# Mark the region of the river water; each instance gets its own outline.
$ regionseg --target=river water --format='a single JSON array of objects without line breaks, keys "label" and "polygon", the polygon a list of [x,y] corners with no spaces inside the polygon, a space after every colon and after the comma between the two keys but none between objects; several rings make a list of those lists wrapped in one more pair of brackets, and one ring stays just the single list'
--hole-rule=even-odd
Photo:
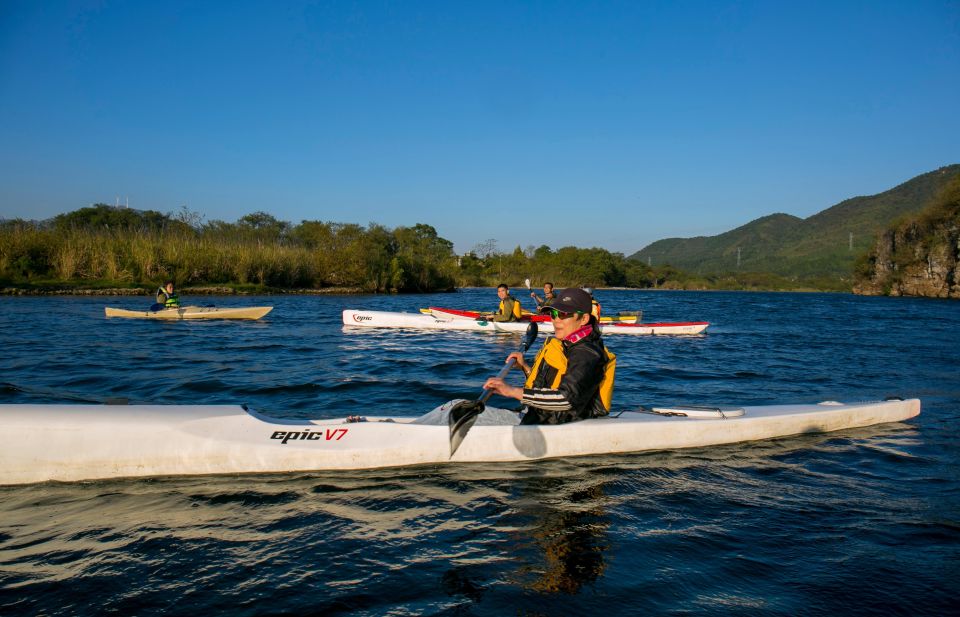
[{"label": "river water", "polygon": [[[124,480],[0,487],[0,614],[463,615],[650,615],[956,615],[960,580],[960,302],[863,297],[841,294],[599,291],[605,311],[643,309],[645,321],[707,320],[712,324],[706,335],[693,337],[606,337],[618,360],[615,408],[654,403],[766,404],[869,400],[895,395],[922,399],[922,414],[910,422],[722,447],[511,464],[433,465],[388,470]],[[96,402],[122,396],[134,403],[245,403],[270,415],[301,419],[362,414],[420,415],[450,398],[473,398],[519,341],[519,335],[343,330],[339,315],[344,308],[410,311],[429,305],[494,309],[497,299],[493,289],[424,296],[296,296],[197,298],[199,304],[275,306],[261,322],[157,322],[103,318],[105,304],[140,309],[149,299],[82,297],[0,298],[0,403]]]}]

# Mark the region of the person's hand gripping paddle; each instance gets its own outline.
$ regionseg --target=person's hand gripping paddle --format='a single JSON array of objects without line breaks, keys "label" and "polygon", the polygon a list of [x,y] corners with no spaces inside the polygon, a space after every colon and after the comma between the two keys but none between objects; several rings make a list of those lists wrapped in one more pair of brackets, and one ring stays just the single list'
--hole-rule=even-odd
[{"label": "person's hand gripping paddle", "polygon": [[[478,415],[485,410],[485,401],[492,395],[492,391],[484,388],[479,399],[472,401],[461,401],[452,408],[449,415],[450,437],[450,455],[453,455],[477,419]],[[520,344],[518,351],[522,354],[531,346],[538,334],[538,325],[532,321],[528,326],[525,334]],[[500,371],[497,377],[503,379],[516,362],[512,357]]]}]

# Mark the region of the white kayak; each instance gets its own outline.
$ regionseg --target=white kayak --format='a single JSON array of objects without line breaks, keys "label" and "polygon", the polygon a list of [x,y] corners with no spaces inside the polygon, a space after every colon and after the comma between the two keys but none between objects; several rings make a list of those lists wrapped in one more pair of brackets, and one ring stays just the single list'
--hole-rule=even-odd
[{"label": "white kayak", "polygon": [[[474,425],[451,457],[450,429],[446,422],[424,424],[424,419],[452,406],[453,401],[420,418],[382,417],[300,420],[270,418],[237,405],[0,405],[0,484],[20,484],[47,481],[71,481],[140,476],[193,475],[359,469],[453,462],[506,462],[561,457],[700,447],[846,429],[906,420],[921,413],[919,399],[742,407],[660,407],[560,425],[524,426],[513,424]],[[483,415],[515,417],[512,412],[487,407]]]},{"label": "white kayak", "polygon": [[[501,332],[524,332],[530,323],[526,321],[506,322],[480,321],[432,314],[353,310],[343,310],[342,320],[344,325],[371,328],[396,328]],[[704,333],[710,322],[616,323],[601,323],[600,328],[603,334],[662,335],[692,335]],[[537,323],[541,332],[553,332],[552,322]]]},{"label": "white kayak", "polygon": [[259,319],[269,313],[273,307],[214,307],[184,306],[177,308],[167,308],[154,311],[150,310],[129,310],[112,307],[105,307],[106,317],[157,319],[168,320],[201,319],[245,319],[252,320]]}]

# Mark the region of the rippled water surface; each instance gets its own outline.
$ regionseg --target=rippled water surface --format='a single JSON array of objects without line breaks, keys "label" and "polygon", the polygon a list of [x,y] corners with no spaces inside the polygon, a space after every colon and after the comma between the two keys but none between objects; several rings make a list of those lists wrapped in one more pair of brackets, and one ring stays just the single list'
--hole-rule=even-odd
[{"label": "rippled water surface", "polygon": [[[922,399],[922,415],[906,423],[712,448],[511,464],[423,466],[388,470],[126,480],[0,487],[0,614],[126,614],[590,615],[692,614],[697,615],[955,615],[960,582],[960,302],[827,295],[600,291],[597,297],[609,311],[643,309],[647,321],[707,320],[713,326],[699,337],[606,337],[618,360],[615,406],[622,409],[655,402],[762,404],[874,399],[895,395]],[[198,299],[223,305],[274,305],[274,311],[260,322],[154,322],[103,318],[104,305],[138,308],[150,299],[78,298],[0,298],[0,403],[99,402],[114,396],[141,403],[247,403],[268,414],[299,419],[364,414],[418,415],[451,398],[472,397],[519,341],[519,335],[343,330],[339,317],[344,308],[410,311],[429,305],[494,308],[496,293],[489,289],[430,296],[289,296]]]}]

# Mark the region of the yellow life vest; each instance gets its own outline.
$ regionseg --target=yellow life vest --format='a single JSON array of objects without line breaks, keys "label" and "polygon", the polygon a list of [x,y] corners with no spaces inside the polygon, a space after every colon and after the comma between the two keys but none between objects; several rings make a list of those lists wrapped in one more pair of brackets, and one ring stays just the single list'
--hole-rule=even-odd
[{"label": "yellow life vest", "polygon": [[504,302],[508,299],[513,300],[512,313],[514,320],[522,318],[522,308],[519,301],[509,294],[505,299],[500,301],[499,310],[499,315],[504,315],[506,314],[504,306]]},{"label": "yellow life vest", "polygon": [[591,303],[592,305],[591,310],[591,314],[599,321],[601,314],[601,306],[599,302],[594,299],[591,299]]},{"label": "yellow life vest", "polygon": [[[549,337],[545,342],[543,347],[536,356],[530,372],[525,382],[525,387],[532,388],[538,373],[544,362],[555,369],[557,373],[552,383],[547,386],[553,389],[557,389],[567,369],[568,361],[563,349],[562,341],[554,337]],[[617,357],[604,346],[604,350],[606,357],[606,362],[604,366],[604,375],[599,390],[600,401],[608,412],[611,408]]]}]

